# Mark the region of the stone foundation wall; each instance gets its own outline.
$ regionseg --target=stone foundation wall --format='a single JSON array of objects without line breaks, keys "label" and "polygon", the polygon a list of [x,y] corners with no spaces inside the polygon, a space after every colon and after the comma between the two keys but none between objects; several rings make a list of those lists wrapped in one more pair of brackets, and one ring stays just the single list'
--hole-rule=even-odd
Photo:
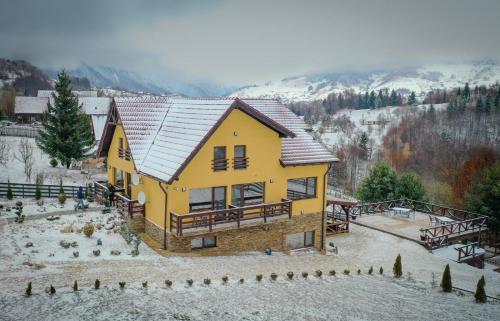
[{"label": "stone foundation wall", "polygon": [[129,223],[135,232],[140,233],[144,232],[145,230],[145,219],[143,215],[141,214],[137,214],[132,217],[125,215],[123,217],[127,223]]},{"label": "stone foundation wall", "polygon": [[[283,251],[288,250],[286,242],[286,238],[288,234],[298,233],[310,231],[314,231],[314,244],[315,248],[320,249],[322,240],[322,212],[311,213],[294,216],[290,219],[285,219],[264,223],[263,222],[245,226],[221,229],[216,230],[212,232],[196,233],[189,233],[188,235],[178,236],[168,233],[168,250],[174,252],[198,252],[202,254],[214,255],[241,252],[242,251],[263,251],[267,248],[277,251]],[[210,248],[191,250],[191,239],[203,236],[216,236],[217,247]],[[146,222],[146,231],[150,230],[154,233],[150,227],[148,230],[148,225]],[[160,242],[163,242],[163,234],[161,234]],[[152,234],[151,236],[156,239]]]},{"label": "stone foundation wall", "polygon": [[[164,233],[163,228],[160,227],[150,221],[146,219],[145,222],[145,233],[147,234],[154,240],[162,245],[163,245],[164,237]],[[168,232],[167,235],[169,234]],[[167,240],[168,242],[168,237]]]}]

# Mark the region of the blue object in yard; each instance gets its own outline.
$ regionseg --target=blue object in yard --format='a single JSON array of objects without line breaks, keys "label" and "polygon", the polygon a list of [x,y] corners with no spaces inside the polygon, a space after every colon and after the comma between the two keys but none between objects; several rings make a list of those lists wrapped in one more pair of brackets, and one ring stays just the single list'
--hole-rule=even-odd
[{"label": "blue object in yard", "polygon": [[265,251],[265,254],[268,255],[272,255],[272,249],[271,248],[267,248]]},{"label": "blue object in yard", "polygon": [[97,245],[100,246],[102,246],[102,240],[99,238],[97,241]]}]

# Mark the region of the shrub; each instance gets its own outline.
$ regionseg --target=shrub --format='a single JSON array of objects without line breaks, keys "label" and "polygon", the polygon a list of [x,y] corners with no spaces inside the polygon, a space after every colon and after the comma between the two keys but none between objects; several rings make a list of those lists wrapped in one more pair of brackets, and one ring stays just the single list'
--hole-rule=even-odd
[{"label": "shrub", "polygon": [[302,274],[301,274],[303,278],[307,278],[308,276],[308,272],[302,272]]},{"label": "shrub", "polygon": [[334,242],[329,242],[329,246],[332,248],[336,247],[334,246]]},{"label": "shrub", "polygon": [[450,271],[449,264],[447,264],[443,273],[442,279],[441,282],[441,287],[444,292],[451,292],[452,290],[452,284],[451,275]]},{"label": "shrub", "polygon": [[60,193],[58,197],[58,200],[61,205],[65,204],[67,198],[65,193],[63,192],[64,193]]},{"label": "shrub", "polygon": [[222,280],[225,285],[228,281],[228,276],[223,276],[222,279]]},{"label": "shrub", "polygon": [[243,284],[244,282],[244,278],[241,278],[239,281],[240,284]]},{"label": "shrub", "polygon": [[94,202],[93,194],[92,190],[92,186],[90,182],[88,185],[87,183],[85,194],[86,192],[86,196],[85,197],[89,203]]},{"label": "shrub", "polygon": [[82,230],[85,236],[90,238],[93,235],[94,231],[94,226],[90,223],[86,223]]},{"label": "shrub", "polygon": [[101,249],[97,249],[93,250],[93,252],[94,256],[100,256],[101,251],[99,250]]},{"label": "shrub", "polygon": [[17,201],[15,204],[15,212],[16,216],[15,220],[17,223],[21,223],[24,221],[25,215],[21,213],[23,213],[23,204],[21,201]]},{"label": "shrub", "polygon": [[8,180],[8,183],[6,196],[8,200],[12,200],[13,198],[13,193],[12,188],[10,182],[10,180]]},{"label": "shrub", "polygon": [[321,277],[322,275],[322,271],[320,270],[316,270],[315,273],[317,277]]},{"label": "shrub", "polygon": [[124,289],[126,284],[126,282],[119,282],[120,289]]},{"label": "shrub", "polygon": [[100,283],[99,279],[96,279],[94,285],[94,287],[96,290],[100,288]]},{"label": "shrub", "polygon": [[274,281],[277,279],[278,275],[275,273],[271,273],[271,275],[270,276],[273,281]]},{"label": "shrub", "polygon": [[329,273],[329,275],[334,276],[336,275],[336,271],[334,270],[330,270]]},{"label": "shrub", "polygon": [[287,272],[287,276],[290,280],[293,279],[294,275],[294,273],[292,272]]},{"label": "shrub", "polygon": [[57,168],[58,162],[56,159],[51,159],[49,163],[50,163],[51,166],[55,168],[56,166]]},{"label": "shrub", "polygon": [[73,286],[73,291],[76,291],[74,292],[78,291],[78,284],[76,280],[75,279]]},{"label": "shrub", "polygon": [[350,273],[351,272],[347,269],[346,268],[343,272],[344,275],[349,275]]},{"label": "shrub", "polygon": [[167,287],[171,287],[172,285],[172,281],[170,280],[165,280],[165,284]]},{"label": "shrub", "polygon": [[187,279],[186,282],[188,286],[192,286],[194,281],[191,279]]},{"label": "shrub", "polygon": [[49,292],[51,295],[56,293],[56,289],[54,288],[52,284],[50,286]]},{"label": "shrub", "polygon": [[205,278],[203,282],[204,282],[205,285],[210,285],[211,284],[211,280],[209,278]]},{"label": "shrub", "polygon": [[393,271],[394,277],[398,278],[402,276],[403,272],[402,273],[402,268],[401,257],[399,253],[396,259],[393,267]]},{"label": "shrub", "polygon": [[379,270],[379,274],[382,275],[383,273],[383,267],[381,266]]},{"label": "shrub", "polygon": [[26,290],[26,296],[31,296],[32,292],[32,282],[28,282],[28,284]]},{"label": "shrub", "polygon": [[147,288],[148,286],[148,281],[144,281],[146,282],[142,282],[142,284],[143,288]]},{"label": "shrub", "polygon": [[258,274],[257,276],[256,274],[256,279],[258,282],[262,281],[263,277],[263,275],[262,274]]},{"label": "shrub", "polygon": [[483,275],[479,281],[478,281],[476,290],[474,296],[477,304],[478,303],[485,303],[487,299],[485,289],[484,290],[485,282],[484,277]]},{"label": "shrub", "polygon": [[359,268],[357,271],[358,276],[359,275],[361,274],[361,270]]},{"label": "shrub", "polygon": [[40,188],[39,179],[36,180],[35,191],[35,198],[36,200],[40,200],[42,197],[41,189]]},{"label": "shrub", "polygon": [[373,266],[371,266],[368,271],[368,274],[371,275],[372,275],[373,271]]}]

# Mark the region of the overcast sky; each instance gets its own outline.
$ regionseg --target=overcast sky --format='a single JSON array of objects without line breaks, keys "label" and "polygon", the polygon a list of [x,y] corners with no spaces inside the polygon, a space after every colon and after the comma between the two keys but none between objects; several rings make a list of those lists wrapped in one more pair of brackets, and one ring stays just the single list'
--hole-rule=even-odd
[{"label": "overcast sky", "polygon": [[71,68],[83,61],[93,64],[108,65],[141,72],[146,75],[161,72],[177,72],[190,79],[201,79],[230,84],[249,84],[312,72],[364,70],[416,65],[423,63],[468,61],[488,58],[500,60],[500,0],[393,0],[297,1],[259,0],[237,1],[97,0],[0,0],[0,56],[10,58],[24,58],[40,67]]}]

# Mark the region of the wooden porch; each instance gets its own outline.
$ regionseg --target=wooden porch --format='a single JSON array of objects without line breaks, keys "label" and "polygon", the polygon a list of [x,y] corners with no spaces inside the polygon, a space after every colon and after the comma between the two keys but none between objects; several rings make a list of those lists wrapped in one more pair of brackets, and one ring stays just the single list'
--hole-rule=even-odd
[{"label": "wooden porch", "polygon": [[288,199],[282,199],[281,202],[269,203],[264,203],[240,207],[230,206],[226,209],[196,212],[192,212],[187,214],[178,214],[174,212],[170,212],[170,232],[175,235],[181,236],[186,232],[197,232],[204,231],[211,232],[216,228],[233,227],[240,228],[241,225],[251,223],[264,222],[284,218],[290,219],[292,215],[292,201]]},{"label": "wooden porch", "polygon": [[[114,204],[119,213],[124,216],[132,217],[136,215],[140,215],[145,216],[145,206],[140,204],[139,204],[138,200],[133,200],[123,193],[123,189],[116,189],[114,196]],[[94,200],[100,204],[104,203],[105,194],[109,194],[108,182],[103,181],[94,181],[94,186],[93,190],[94,194]]]}]

